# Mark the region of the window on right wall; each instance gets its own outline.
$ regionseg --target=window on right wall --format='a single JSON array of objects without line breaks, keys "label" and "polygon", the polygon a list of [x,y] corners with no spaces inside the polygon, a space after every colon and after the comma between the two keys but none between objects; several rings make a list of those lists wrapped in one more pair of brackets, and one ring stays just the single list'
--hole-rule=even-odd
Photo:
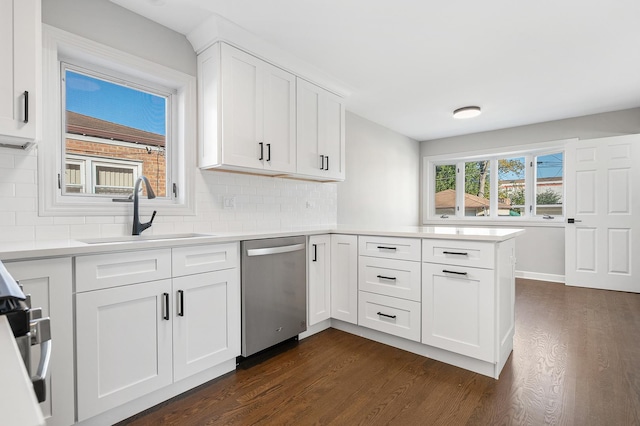
[{"label": "window on right wall", "polygon": [[500,221],[518,221],[527,220],[562,221],[564,213],[564,155],[562,147],[556,145],[555,149],[534,150],[461,157],[444,156],[425,158],[426,175],[425,214],[425,221],[445,219],[479,221],[495,220]]}]

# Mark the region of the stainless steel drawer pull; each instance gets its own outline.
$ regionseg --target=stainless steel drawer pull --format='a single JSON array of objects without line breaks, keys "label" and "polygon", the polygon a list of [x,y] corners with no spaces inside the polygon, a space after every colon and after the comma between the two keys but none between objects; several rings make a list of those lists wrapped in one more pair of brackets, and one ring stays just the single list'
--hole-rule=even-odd
[{"label": "stainless steel drawer pull", "polygon": [[317,244],[313,244],[314,253],[312,261],[315,262],[317,262]]},{"label": "stainless steel drawer pull", "polygon": [[377,312],[377,315],[393,319],[397,318],[396,317],[396,315],[391,315],[385,314],[381,312]]},{"label": "stainless steel drawer pull", "polygon": [[444,273],[447,273],[459,275],[463,275],[465,276],[469,274],[466,272],[461,272],[446,270],[441,271]]},{"label": "stainless steel drawer pull", "polygon": [[466,252],[459,252],[443,251],[443,254],[459,255],[462,256],[468,256],[468,253]]},{"label": "stainless steel drawer pull", "polygon": [[396,247],[382,246],[377,246],[378,249],[387,250],[391,250],[396,251],[397,249]]},{"label": "stainless steel drawer pull", "polygon": [[396,281],[396,277],[390,277],[379,275],[377,275],[377,278],[381,279],[388,280]]}]

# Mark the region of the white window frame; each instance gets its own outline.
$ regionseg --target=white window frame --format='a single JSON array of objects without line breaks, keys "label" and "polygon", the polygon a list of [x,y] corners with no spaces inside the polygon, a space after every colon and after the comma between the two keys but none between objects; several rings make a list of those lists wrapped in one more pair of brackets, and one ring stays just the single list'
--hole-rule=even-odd
[{"label": "white window frame", "polygon": [[[488,225],[503,225],[508,224],[514,226],[519,224],[557,226],[563,222],[566,209],[563,202],[563,214],[549,217],[534,215],[535,209],[535,171],[536,165],[532,163],[535,157],[550,154],[562,152],[565,164],[565,144],[571,140],[556,141],[464,153],[456,153],[434,156],[423,156],[423,225],[438,224],[473,225],[477,226]],[[498,159],[525,158],[525,213],[521,216],[498,216]],[[490,216],[473,217],[464,215],[464,177],[465,162],[490,160]],[[456,215],[436,215],[435,210],[435,165],[452,165],[455,164],[457,169],[456,184]],[[563,175],[563,191],[562,200],[566,199],[566,180]]]},{"label": "white window frame", "polygon": [[61,82],[61,62],[70,62],[91,70],[108,71],[109,75],[133,77],[138,81],[145,81],[154,86],[165,87],[173,91],[171,122],[167,123],[167,132],[172,144],[171,155],[171,172],[169,189],[176,188],[167,197],[147,200],[140,207],[145,214],[157,209],[159,215],[195,215],[195,178],[196,160],[195,156],[196,136],[196,78],[192,76],[50,26],[43,24],[43,50],[42,131],[46,138],[38,146],[39,216],[102,216],[106,215],[127,216],[131,215],[131,207],[126,203],[113,202],[111,197],[89,197],[80,195],[62,194],[62,176],[58,177],[64,170],[64,139],[66,135],[63,120]]},{"label": "white window frame", "polygon": [[[115,197],[112,195],[97,194],[94,192],[97,185],[96,166],[100,166],[127,168],[133,170],[134,180],[142,174],[142,163],[138,161],[118,159],[114,159],[102,157],[94,157],[85,155],[73,154],[66,155],[65,163],[74,164],[80,164],[82,168],[82,172],[81,176],[83,186],[87,192],[83,195],[89,195],[111,199]],[[64,181],[61,185],[65,186]],[[133,192],[133,187],[130,188]]]}]

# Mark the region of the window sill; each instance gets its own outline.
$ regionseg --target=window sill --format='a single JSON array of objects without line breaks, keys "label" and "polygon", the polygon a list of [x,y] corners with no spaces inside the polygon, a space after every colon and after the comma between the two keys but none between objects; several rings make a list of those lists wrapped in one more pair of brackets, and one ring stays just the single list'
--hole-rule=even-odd
[{"label": "window sill", "polygon": [[454,217],[450,217],[446,219],[443,219],[439,218],[431,218],[423,222],[424,226],[434,225],[469,226],[482,227],[482,226],[515,228],[520,227],[546,227],[565,228],[565,217],[557,217],[553,219],[531,218],[495,219],[459,219]]}]

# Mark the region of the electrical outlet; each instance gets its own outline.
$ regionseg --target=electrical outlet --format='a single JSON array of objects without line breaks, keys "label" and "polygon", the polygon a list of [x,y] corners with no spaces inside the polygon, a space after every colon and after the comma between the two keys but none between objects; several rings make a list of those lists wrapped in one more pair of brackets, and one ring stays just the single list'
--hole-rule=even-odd
[{"label": "electrical outlet", "polygon": [[236,200],[234,196],[226,196],[224,197],[223,198],[223,208],[228,210],[233,209],[235,209],[236,205]]}]

